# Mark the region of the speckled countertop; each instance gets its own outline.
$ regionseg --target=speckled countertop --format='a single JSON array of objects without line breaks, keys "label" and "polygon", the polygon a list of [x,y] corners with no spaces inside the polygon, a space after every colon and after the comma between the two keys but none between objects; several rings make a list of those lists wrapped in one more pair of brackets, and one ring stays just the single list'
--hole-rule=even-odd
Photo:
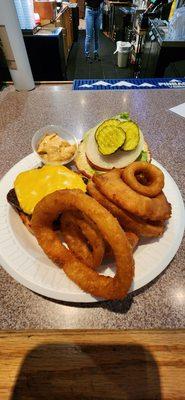
[{"label": "speckled countertop", "polygon": [[[185,189],[185,119],[169,111],[168,109],[185,101],[185,90],[149,90],[118,92],[74,92],[55,85],[41,85],[31,92],[19,93],[14,91],[13,87],[6,88],[0,94],[0,173],[1,177],[17,162],[31,152],[31,139],[35,131],[42,126],[53,123],[58,124],[80,136],[89,128],[97,122],[123,111],[128,110],[133,118],[137,120],[150,146],[153,157],[165,167],[175,180],[183,196]],[[120,329],[133,328],[185,328],[185,276],[184,271],[185,249],[185,241],[183,241],[175,257],[166,270],[157,279],[137,293],[130,295],[123,301],[97,303],[92,305],[65,304],[47,299],[32,292],[18,283],[1,268],[0,273],[0,329],[88,328],[116,328]]]}]

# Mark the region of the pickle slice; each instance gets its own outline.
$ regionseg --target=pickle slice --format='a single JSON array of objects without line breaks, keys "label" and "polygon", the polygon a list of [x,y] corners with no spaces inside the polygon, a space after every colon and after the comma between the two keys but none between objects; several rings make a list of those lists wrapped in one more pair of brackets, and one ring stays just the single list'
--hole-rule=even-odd
[{"label": "pickle slice", "polygon": [[127,151],[134,150],[137,146],[139,142],[140,138],[139,128],[137,124],[132,121],[128,121],[124,122],[120,122],[122,123],[119,125],[125,132],[126,136],[125,141],[122,147],[121,148],[122,150]]},{"label": "pickle slice", "polygon": [[103,155],[108,155],[112,154],[122,146],[123,146],[125,139],[125,133],[121,127],[113,126],[109,124],[101,129],[96,140],[97,142],[99,152]]},{"label": "pickle slice", "polygon": [[97,141],[98,136],[102,129],[110,125],[113,126],[119,126],[120,124],[120,120],[116,119],[108,119],[110,120],[106,120],[100,125],[99,126],[96,131],[95,134],[95,138]]}]

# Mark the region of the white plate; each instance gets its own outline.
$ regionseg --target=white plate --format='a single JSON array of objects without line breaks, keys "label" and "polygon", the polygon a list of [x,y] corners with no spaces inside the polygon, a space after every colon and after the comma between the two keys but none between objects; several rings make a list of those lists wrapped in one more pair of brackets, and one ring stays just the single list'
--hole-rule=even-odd
[{"label": "white plate", "polygon": [[[100,300],[84,292],[68,279],[64,272],[52,263],[47,257],[37,243],[36,239],[28,232],[17,214],[7,202],[6,197],[9,190],[13,187],[13,183],[18,173],[24,170],[30,169],[38,165],[38,161],[34,154],[30,154],[18,163],[5,175],[1,181],[0,190],[0,262],[7,272],[19,282],[28,288],[40,294],[54,299],[75,302],[95,302]],[[169,221],[167,228],[163,236],[159,239],[147,240],[143,240],[138,247],[134,254],[135,264],[135,275],[131,291],[138,289],[150,282],[162,272],[170,262],[176,253],[180,245],[184,230],[185,217],[183,201],[179,190],[175,182],[166,170],[157,162],[153,161],[154,164],[160,167],[165,176],[165,186],[164,191],[168,200],[172,205],[172,216]],[[102,270],[107,275],[113,275],[114,266],[110,264],[106,264]]]}]

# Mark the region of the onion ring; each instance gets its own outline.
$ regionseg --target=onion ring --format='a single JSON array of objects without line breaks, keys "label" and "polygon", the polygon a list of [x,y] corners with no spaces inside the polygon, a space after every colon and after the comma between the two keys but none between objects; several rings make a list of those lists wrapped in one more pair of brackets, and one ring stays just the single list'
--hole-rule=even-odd
[{"label": "onion ring", "polygon": [[122,170],[121,176],[125,183],[131,188],[142,195],[150,197],[154,197],[160,194],[164,186],[164,176],[161,170],[157,167],[147,162],[136,161],[131,164]]},{"label": "onion ring", "polygon": [[[105,248],[105,244],[103,239],[100,233],[97,229],[95,225],[92,225],[92,222],[88,219],[89,220],[84,219],[82,215],[78,212],[72,211],[67,211],[63,213],[60,221],[62,234],[64,239],[70,250],[74,253],[76,257],[87,265],[91,268],[96,269],[101,263],[103,259]],[[88,244],[90,245],[91,249],[89,248]]]},{"label": "onion ring", "polygon": [[138,244],[139,240],[139,238],[135,233],[131,232],[127,231],[129,232],[126,231],[125,233],[130,245],[132,249],[132,251],[135,249]]},{"label": "onion ring", "polygon": [[[32,217],[31,225],[38,242],[46,254],[50,258],[61,267],[69,278],[77,284],[81,289],[90,293],[94,296],[106,299],[121,299],[127,294],[132,282],[134,271],[134,262],[131,248],[124,232],[115,218],[103,207],[94,199],[78,190],[69,190],[59,190],[52,193],[43,198],[35,207]],[[102,235],[112,248],[116,263],[116,272],[113,278],[98,274],[96,271],[90,268],[75,257],[71,251],[67,249],[61,242],[59,238],[52,228],[53,221],[57,219],[62,212],[75,209],[80,210],[96,224]]]},{"label": "onion ring", "polygon": [[93,181],[91,179],[87,185],[87,190],[89,194],[93,197],[102,205],[116,217],[118,221],[124,230],[134,232],[136,235],[146,237],[157,237],[162,235],[164,231],[164,224],[160,222],[155,225],[151,222],[137,218],[130,213],[126,211],[121,209],[116,205],[105,197],[97,188]]},{"label": "onion ring", "polygon": [[[139,240],[139,238],[136,234],[132,232],[127,232],[126,230],[125,234],[128,240],[132,250],[133,252],[134,250],[138,244]],[[112,250],[108,244],[109,243],[105,243],[105,258],[111,258],[113,255]]]},{"label": "onion ring", "polygon": [[150,198],[142,195],[136,192],[132,189],[125,183],[123,181],[121,177],[122,170],[118,169],[115,169],[110,171],[99,176],[94,174],[93,180],[100,191],[102,193],[110,200],[117,205],[122,209],[127,211],[141,218],[153,221],[159,221],[169,219],[171,212],[171,206],[168,202],[163,192],[154,198]]}]

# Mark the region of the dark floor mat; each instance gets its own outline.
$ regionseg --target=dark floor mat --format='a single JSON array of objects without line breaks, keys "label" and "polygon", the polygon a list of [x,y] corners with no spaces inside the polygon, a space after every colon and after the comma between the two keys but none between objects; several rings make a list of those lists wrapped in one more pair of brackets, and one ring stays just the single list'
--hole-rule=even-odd
[{"label": "dark floor mat", "polygon": [[129,90],[154,90],[159,89],[161,90],[178,89],[182,90],[185,86],[185,78],[168,78],[123,78],[119,79],[115,78],[111,79],[83,79],[75,80],[73,84],[73,90],[115,90],[113,91],[122,90],[126,91]]},{"label": "dark floor mat", "polygon": [[81,79],[90,79],[127,78],[133,78],[133,70],[132,66],[127,68],[120,68],[116,66],[117,56],[113,54],[115,50],[116,46],[114,42],[108,38],[101,32],[100,35],[100,49],[101,61],[95,61],[91,64],[87,64],[84,55],[84,51],[85,31],[80,29],[79,34],[78,42],[74,43],[70,52],[68,59],[67,72],[67,76],[68,80]]}]

